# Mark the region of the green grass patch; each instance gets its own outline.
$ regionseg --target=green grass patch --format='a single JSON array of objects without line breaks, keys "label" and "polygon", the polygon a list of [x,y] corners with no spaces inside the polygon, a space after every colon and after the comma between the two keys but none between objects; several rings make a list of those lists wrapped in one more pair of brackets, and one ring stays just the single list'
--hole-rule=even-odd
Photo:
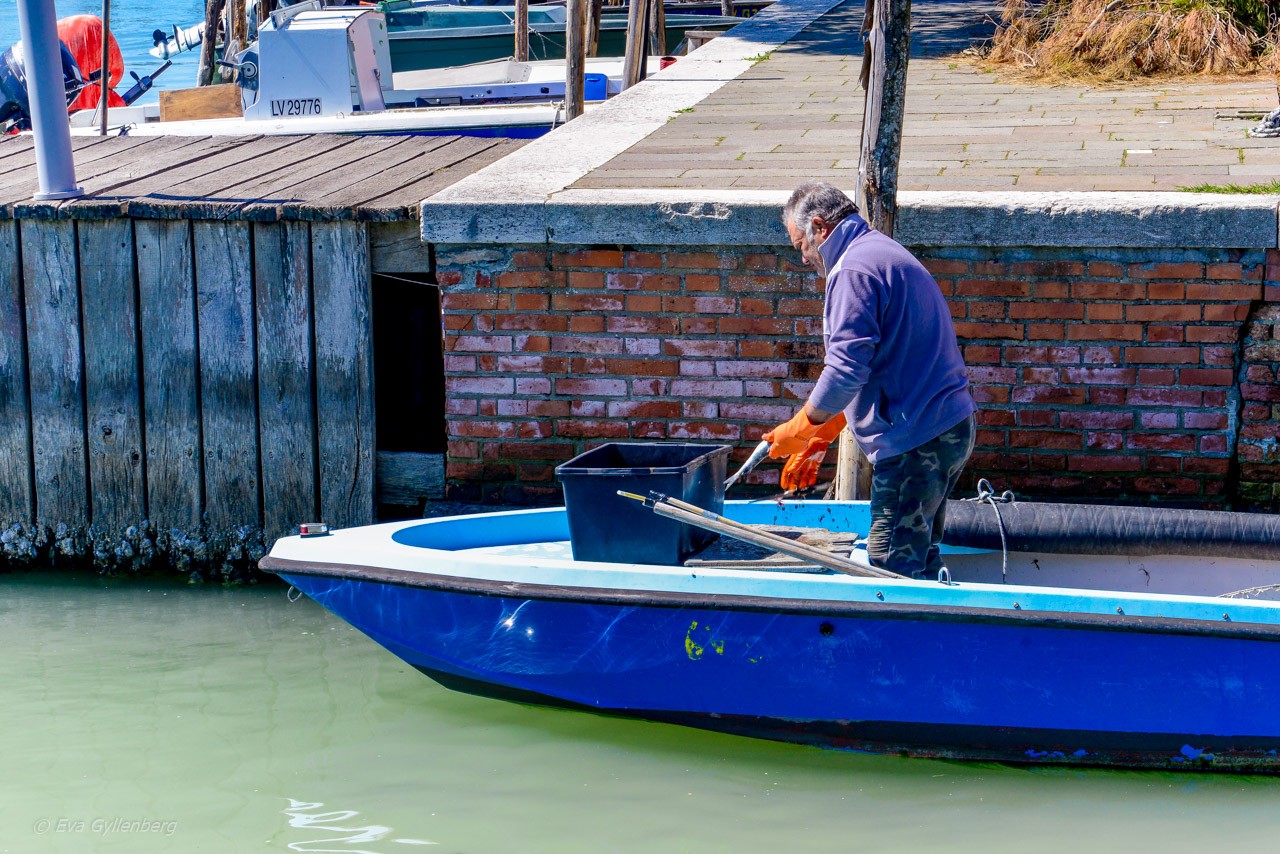
[{"label": "green grass patch", "polygon": [[1233,183],[1222,185],[1204,184],[1189,186],[1178,187],[1179,191],[1202,193],[1234,194],[1269,195],[1280,195],[1280,180],[1274,179],[1269,182],[1243,185]]}]

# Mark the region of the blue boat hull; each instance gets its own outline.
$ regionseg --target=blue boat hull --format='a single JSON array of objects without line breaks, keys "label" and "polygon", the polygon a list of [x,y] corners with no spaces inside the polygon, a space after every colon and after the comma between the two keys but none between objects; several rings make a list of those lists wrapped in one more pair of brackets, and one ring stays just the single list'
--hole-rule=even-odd
[{"label": "blue boat hull", "polygon": [[573,707],[795,742],[911,755],[988,760],[1280,773],[1280,679],[1280,629],[1153,617],[1116,621],[1104,615],[1033,613],[850,602],[682,594],[514,584],[385,569],[321,567],[268,557],[267,567],[407,662],[450,687],[486,695]]}]

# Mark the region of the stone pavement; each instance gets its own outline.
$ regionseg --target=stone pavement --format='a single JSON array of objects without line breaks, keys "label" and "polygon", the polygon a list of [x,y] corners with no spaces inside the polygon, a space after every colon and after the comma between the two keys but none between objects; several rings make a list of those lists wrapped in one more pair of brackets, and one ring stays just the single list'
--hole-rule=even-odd
[{"label": "stone pavement", "polygon": [[[926,0],[913,4],[913,55],[908,76],[907,109],[900,165],[900,189],[930,191],[1167,191],[1203,184],[1251,184],[1280,177],[1280,139],[1249,139],[1245,131],[1278,105],[1276,82],[1266,76],[1228,81],[1172,81],[1103,86],[1049,85],[1020,81],[1014,73],[986,73],[960,51],[991,34],[998,10],[987,0]],[[689,109],[673,113],[668,123],[570,185],[572,189],[656,188],[788,190],[801,180],[815,178],[855,186],[863,94],[856,80],[860,66],[862,2],[851,0],[818,17],[796,37],[760,57],[753,67]]]}]

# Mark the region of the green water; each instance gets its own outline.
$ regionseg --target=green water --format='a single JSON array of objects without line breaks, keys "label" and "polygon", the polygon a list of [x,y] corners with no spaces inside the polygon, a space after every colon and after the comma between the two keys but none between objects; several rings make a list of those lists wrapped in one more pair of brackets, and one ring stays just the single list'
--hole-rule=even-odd
[{"label": "green water", "polygon": [[47,573],[0,576],[0,852],[155,851],[445,852],[1146,851],[1274,850],[1280,840],[1280,779],[1015,768],[847,754],[725,736],[672,726],[522,706],[453,693],[431,682],[307,600],[289,604],[282,586],[228,590],[163,583],[117,582]]}]

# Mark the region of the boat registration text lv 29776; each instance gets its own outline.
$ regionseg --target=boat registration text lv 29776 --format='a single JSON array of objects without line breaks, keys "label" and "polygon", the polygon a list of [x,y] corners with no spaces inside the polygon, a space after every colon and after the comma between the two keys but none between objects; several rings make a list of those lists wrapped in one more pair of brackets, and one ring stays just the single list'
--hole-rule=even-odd
[{"label": "boat registration text lv 29776", "polygon": [[271,100],[271,116],[299,116],[322,115],[321,98],[305,98],[301,99]]}]

